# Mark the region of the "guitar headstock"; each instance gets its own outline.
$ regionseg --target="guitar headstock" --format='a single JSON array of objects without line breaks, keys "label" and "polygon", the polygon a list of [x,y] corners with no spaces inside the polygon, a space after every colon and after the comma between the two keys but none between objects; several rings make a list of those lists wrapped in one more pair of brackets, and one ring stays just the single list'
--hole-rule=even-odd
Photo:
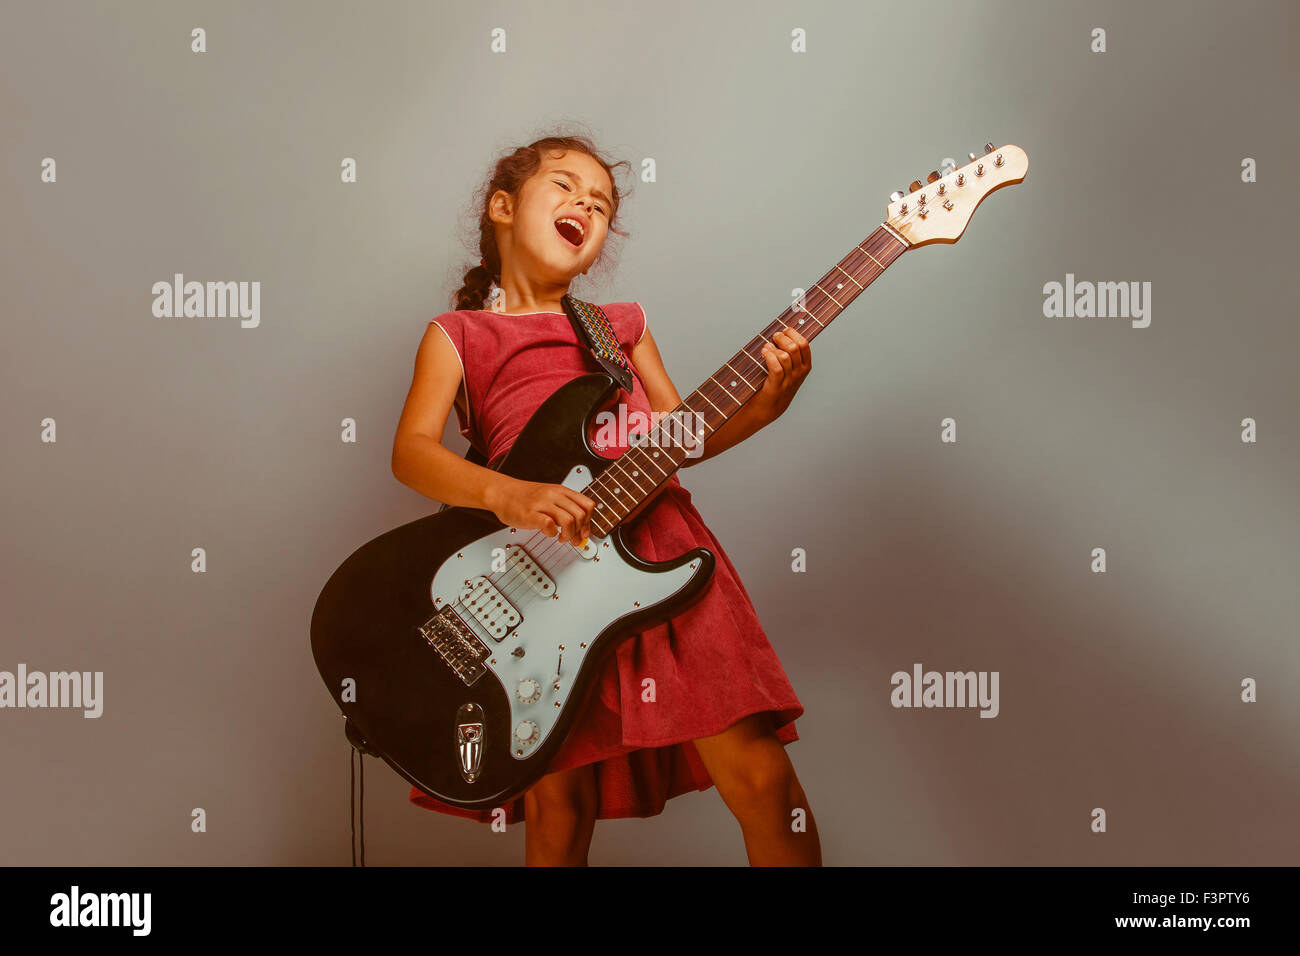
[{"label": "guitar headstock", "polygon": [[992,192],[1004,186],[1020,183],[1028,172],[1028,156],[1015,145],[995,146],[986,143],[984,156],[970,154],[971,162],[944,175],[934,171],[929,174],[925,184],[914,180],[906,194],[900,191],[892,194],[885,221],[913,247],[936,242],[954,243],[960,238],[980,202]]}]

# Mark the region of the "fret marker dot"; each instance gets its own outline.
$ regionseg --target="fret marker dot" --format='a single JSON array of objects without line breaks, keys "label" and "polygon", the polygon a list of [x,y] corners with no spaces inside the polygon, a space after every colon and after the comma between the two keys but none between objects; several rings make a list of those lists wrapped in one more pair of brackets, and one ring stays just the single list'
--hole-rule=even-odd
[{"label": "fret marker dot", "polygon": [[631,474],[635,477],[639,475],[639,471],[635,470]]},{"label": "fret marker dot", "polygon": [[843,288],[843,284],[842,283],[838,283],[836,287],[838,291],[839,290]]},{"label": "fret marker dot", "polygon": [[730,384],[733,388],[734,387],[738,384],[736,380],[732,380]]},{"label": "fret marker dot", "polygon": [[805,320],[804,319],[800,319],[798,323],[800,325],[804,324]]}]

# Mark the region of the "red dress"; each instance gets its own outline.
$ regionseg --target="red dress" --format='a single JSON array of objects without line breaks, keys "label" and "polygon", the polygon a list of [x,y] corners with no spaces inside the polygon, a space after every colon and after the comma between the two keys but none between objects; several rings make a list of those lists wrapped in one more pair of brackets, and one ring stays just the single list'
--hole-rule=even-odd
[{"label": "red dress", "polygon": [[[799,738],[794,723],[804,710],[763,630],[737,572],[674,473],[667,489],[623,530],[629,548],[646,560],[666,560],[701,545],[716,555],[716,568],[700,600],[680,615],[624,641],[606,661],[599,682],[548,772],[595,763],[598,818],[647,817],[661,813],[668,798],[714,785],[691,741],[719,733],[754,712],[767,712],[778,737],[785,745]],[[564,313],[542,312],[512,315],[481,310],[458,310],[432,319],[450,338],[462,362],[468,417],[455,405],[460,432],[493,461],[510,447],[535,410],[561,385],[595,368]],[[645,332],[647,319],[639,302],[622,302],[603,306],[626,355]],[[493,810],[474,811],[450,806],[412,786],[409,799],[420,807],[491,823]],[[617,400],[649,417],[650,407],[638,376],[631,397],[621,391]],[[523,795],[504,806],[507,824],[525,819]],[[656,700],[642,703],[642,681],[654,678]],[[596,452],[614,458],[628,449],[624,444]]]}]

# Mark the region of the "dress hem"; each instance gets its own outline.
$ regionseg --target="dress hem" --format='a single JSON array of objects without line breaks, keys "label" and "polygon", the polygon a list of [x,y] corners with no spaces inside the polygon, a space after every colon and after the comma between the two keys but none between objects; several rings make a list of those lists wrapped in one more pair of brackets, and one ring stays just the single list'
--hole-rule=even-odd
[{"label": "dress hem", "polygon": [[[773,717],[772,733],[784,747],[800,739],[795,723],[804,712],[803,706],[796,701],[785,707],[764,706],[740,715],[712,733],[699,733],[683,738],[679,735],[665,739],[663,743],[647,745],[626,745],[621,749],[559,769],[568,770],[599,763],[643,750],[651,750],[691,744],[697,739],[716,735],[743,720],[758,713],[779,713],[785,711],[797,711],[798,715],[777,726]],[[647,818],[660,815],[666,807],[667,801],[690,792],[702,792],[713,788],[715,784],[696,751],[695,759],[699,761],[705,781],[666,793],[662,804],[645,812],[638,812],[636,805],[622,805],[610,808],[608,813],[602,806],[597,814],[597,819]],[[486,824],[495,822],[490,816],[493,810],[470,810],[443,803],[413,785],[408,798],[409,802],[423,809]],[[521,793],[502,804],[499,809],[506,810],[505,826],[511,826],[528,822],[521,814],[515,819],[509,809],[517,803],[522,806],[523,794]]]}]

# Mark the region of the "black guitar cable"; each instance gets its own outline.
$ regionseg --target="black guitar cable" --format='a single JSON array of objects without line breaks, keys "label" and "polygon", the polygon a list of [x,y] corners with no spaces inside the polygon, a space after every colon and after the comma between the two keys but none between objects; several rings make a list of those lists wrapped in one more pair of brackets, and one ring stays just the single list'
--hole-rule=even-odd
[{"label": "black guitar cable", "polygon": [[357,867],[357,853],[356,788],[356,759],[358,755],[362,761],[360,777],[361,802],[361,866],[365,867],[364,856],[364,755],[360,754],[355,747],[350,750],[350,767],[351,771],[350,788],[351,805],[350,810],[352,862],[353,867]]},{"label": "black guitar cable", "polygon": [[[360,822],[360,866],[365,867],[364,832],[364,755],[375,753],[345,715],[345,728],[346,736],[351,746],[350,755],[350,813],[352,866],[357,867],[358,821]],[[360,797],[358,806],[357,793],[359,789]],[[356,784],[359,778],[360,788]]]}]

